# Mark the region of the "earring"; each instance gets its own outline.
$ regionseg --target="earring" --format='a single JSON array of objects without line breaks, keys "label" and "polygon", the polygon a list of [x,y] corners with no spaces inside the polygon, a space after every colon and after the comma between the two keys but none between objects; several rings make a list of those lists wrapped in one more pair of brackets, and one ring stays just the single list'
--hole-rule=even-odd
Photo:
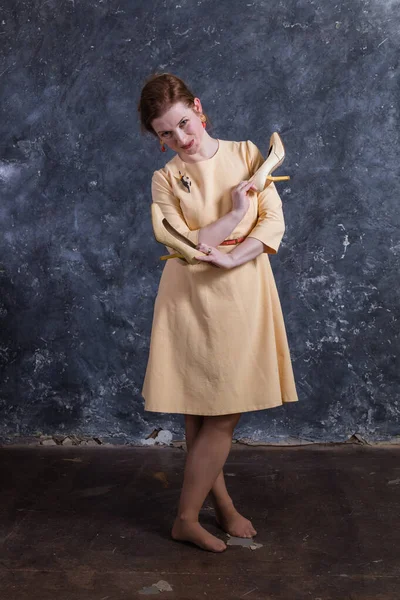
[{"label": "earring", "polygon": [[206,118],[204,114],[201,114],[200,118],[202,122],[202,125],[205,130],[206,127]]},{"label": "earring", "polygon": [[162,152],[166,152],[166,149],[162,140],[160,139],[161,150]]}]

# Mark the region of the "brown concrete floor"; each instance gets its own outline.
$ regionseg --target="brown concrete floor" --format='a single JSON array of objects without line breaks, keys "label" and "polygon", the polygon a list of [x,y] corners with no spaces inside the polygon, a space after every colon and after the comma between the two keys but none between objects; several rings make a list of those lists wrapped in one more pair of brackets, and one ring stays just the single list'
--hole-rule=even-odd
[{"label": "brown concrete floor", "polygon": [[[399,515],[400,487],[400,447],[371,447],[345,444],[298,447],[233,447],[225,472],[229,488],[240,510],[254,521],[258,534],[254,540],[263,546],[255,550],[232,545],[222,554],[207,553],[191,545],[171,541],[169,532],[178,501],[185,454],[183,450],[163,447],[152,448],[116,447],[109,448],[49,447],[28,448],[2,447],[0,470],[1,495],[0,518],[0,600],[128,600],[145,598],[152,592],[162,600],[232,599],[263,600],[398,600],[400,596],[400,538]],[[223,539],[229,539],[215,525],[212,512],[206,505],[201,514],[203,525]],[[173,590],[159,592],[153,585],[161,580],[167,582]]]}]

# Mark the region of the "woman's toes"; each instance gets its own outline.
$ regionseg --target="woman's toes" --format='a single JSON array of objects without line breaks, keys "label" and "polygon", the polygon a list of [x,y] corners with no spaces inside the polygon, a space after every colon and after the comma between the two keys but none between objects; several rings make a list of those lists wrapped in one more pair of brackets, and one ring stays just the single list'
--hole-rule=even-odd
[{"label": "woman's toes", "polygon": [[220,525],[225,531],[231,535],[236,537],[251,538],[257,534],[257,532],[254,528],[251,522],[235,510],[228,513],[218,515],[218,521]]},{"label": "woman's toes", "polygon": [[174,540],[187,541],[193,543],[206,550],[214,552],[224,552],[227,548],[226,544],[221,540],[207,531],[197,522],[190,522],[177,518],[174,523],[171,533]]},{"label": "woman's toes", "polygon": [[220,551],[221,552],[226,550],[227,548],[226,544],[221,540],[218,540],[218,544],[215,545],[216,551]]},{"label": "woman's toes", "polygon": [[257,532],[252,525],[251,523],[250,526],[250,531],[249,529],[251,536],[253,536],[257,535]]}]

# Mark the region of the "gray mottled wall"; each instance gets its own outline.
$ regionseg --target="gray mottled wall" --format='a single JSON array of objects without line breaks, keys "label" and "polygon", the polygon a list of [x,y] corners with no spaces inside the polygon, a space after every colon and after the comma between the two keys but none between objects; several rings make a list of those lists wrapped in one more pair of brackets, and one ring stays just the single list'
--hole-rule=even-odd
[{"label": "gray mottled wall", "polygon": [[279,1],[184,0],[147,2],[140,0],[4,0],[0,28],[1,69],[0,338],[0,403],[2,436],[71,432],[139,442],[157,426],[172,430],[176,438],[183,437],[182,417],[145,413],[140,392],[147,359],[154,300],[163,265],[157,258],[165,250],[153,239],[150,216],[150,177],[172,154],[160,154],[157,140],[140,136],[136,111],[142,82],[152,71],[171,71],[187,81],[212,119],[214,137],[254,141],[265,154],[272,130],[281,132],[288,156],[281,172],[293,178],[278,185],[283,200],[287,227],[280,253],[271,259],[285,316],[300,400],[297,404],[244,415],[236,436],[278,442],[287,438],[338,441],[357,433],[371,440],[394,438],[400,431],[399,364],[399,103],[399,35],[400,3],[396,0],[293,0]]}]

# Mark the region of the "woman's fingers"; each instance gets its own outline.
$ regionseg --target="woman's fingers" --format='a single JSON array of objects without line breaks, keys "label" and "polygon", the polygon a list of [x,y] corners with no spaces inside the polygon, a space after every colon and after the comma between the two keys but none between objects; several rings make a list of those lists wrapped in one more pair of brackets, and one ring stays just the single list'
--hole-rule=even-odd
[{"label": "woman's fingers", "polygon": [[250,189],[252,186],[255,190],[256,188],[256,187],[253,182],[254,181],[248,180],[244,180],[246,181],[241,181],[238,186],[239,190]]},{"label": "woman's fingers", "polygon": [[255,188],[257,187],[255,186],[253,181],[248,181],[246,186],[248,190],[249,189],[252,187]]},{"label": "woman's fingers", "polygon": [[208,255],[212,252],[213,248],[205,244],[201,243],[196,247],[196,249],[201,251]]}]

